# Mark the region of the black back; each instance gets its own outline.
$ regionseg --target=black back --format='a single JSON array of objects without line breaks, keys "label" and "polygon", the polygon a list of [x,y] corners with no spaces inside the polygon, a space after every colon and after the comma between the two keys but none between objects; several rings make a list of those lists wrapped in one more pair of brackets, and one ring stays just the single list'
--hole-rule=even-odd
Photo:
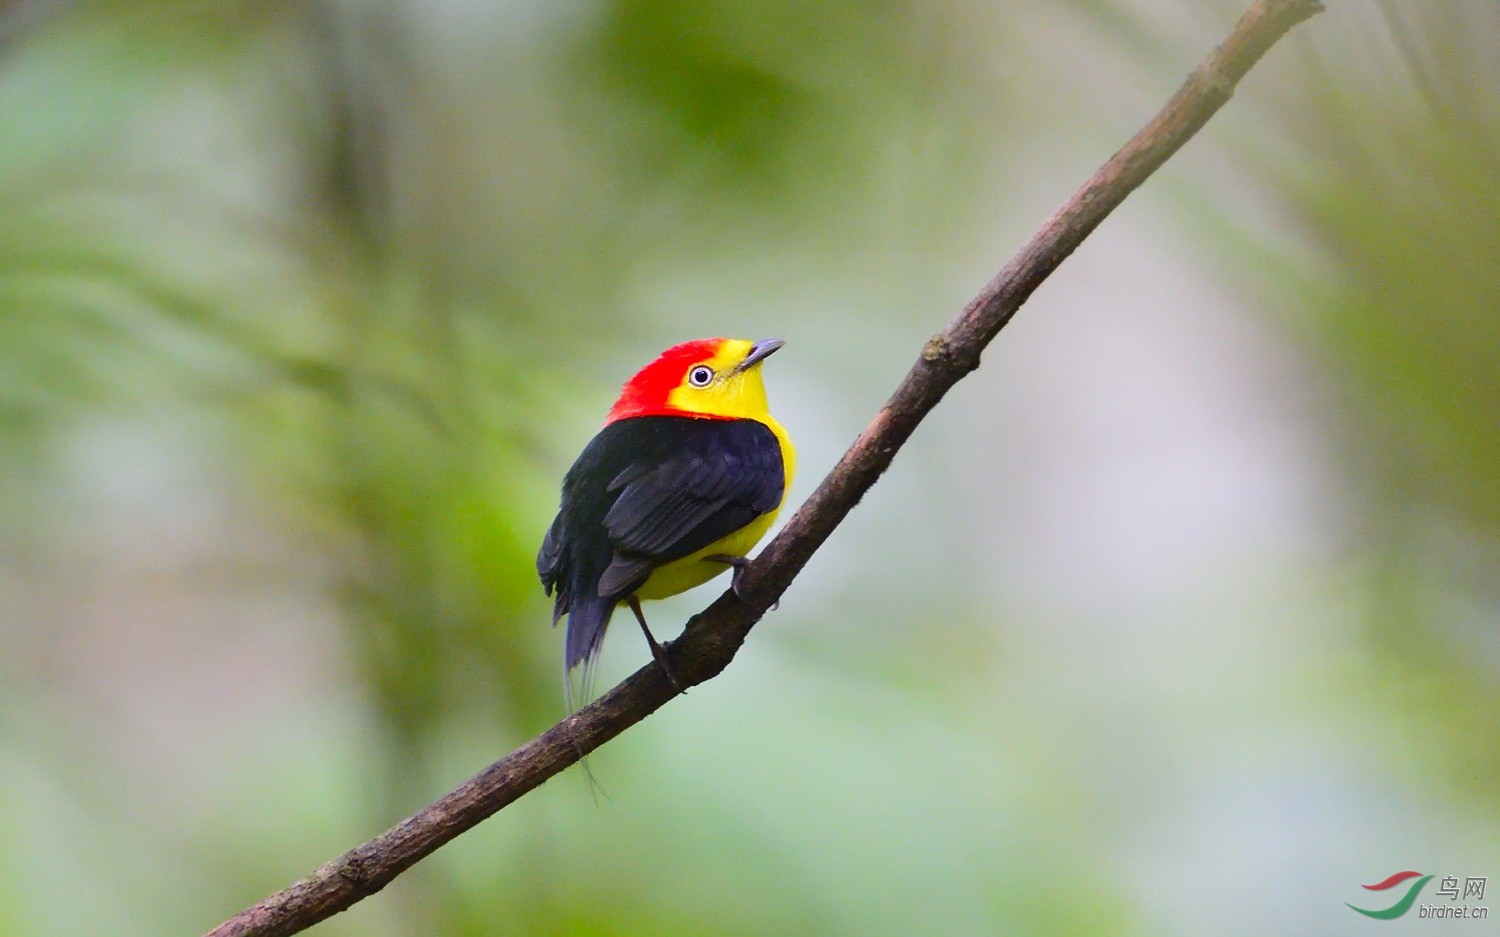
[{"label": "black back", "polygon": [[549,596],[555,592],[554,623],[568,613],[566,665],[569,669],[596,656],[613,609],[643,584],[653,569],[697,552],[776,508],[782,500],[785,476],[780,443],[768,427],[754,419],[723,420],[670,416],[647,416],[620,420],[606,426],[587,445],[565,477],[559,511],[544,540],[537,558],[538,573]]}]

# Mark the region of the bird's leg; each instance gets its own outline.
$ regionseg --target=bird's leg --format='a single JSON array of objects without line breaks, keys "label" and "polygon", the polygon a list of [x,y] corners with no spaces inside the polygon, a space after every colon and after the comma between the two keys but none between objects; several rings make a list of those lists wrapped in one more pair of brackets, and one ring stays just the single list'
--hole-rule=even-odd
[{"label": "bird's leg", "polygon": [[678,681],[670,666],[666,652],[660,643],[655,639],[646,622],[637,597],[631,595],[627,600],[628,605],[637,620],[650,647],[653,656],[674,688],[680,693],[686,693],[685,689]]}]

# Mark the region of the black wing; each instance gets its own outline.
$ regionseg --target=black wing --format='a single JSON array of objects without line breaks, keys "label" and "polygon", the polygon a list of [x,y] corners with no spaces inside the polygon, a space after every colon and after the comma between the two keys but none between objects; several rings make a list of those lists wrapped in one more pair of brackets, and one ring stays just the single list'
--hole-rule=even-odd
[{"label": "black wing", "polygon": [[717,420],[661,416],[626,419],[606,426],[589,444],[564,479],[561,507],[538,553],[538,572],[550,595],[555,589],[554,622],[568,613],[567,667],[594,657],[615,604],[637,590],[654,568],[687,556],[732,533],[778,506],[783,496],[784,470],[779,442],[769,428],[754,420]]}]

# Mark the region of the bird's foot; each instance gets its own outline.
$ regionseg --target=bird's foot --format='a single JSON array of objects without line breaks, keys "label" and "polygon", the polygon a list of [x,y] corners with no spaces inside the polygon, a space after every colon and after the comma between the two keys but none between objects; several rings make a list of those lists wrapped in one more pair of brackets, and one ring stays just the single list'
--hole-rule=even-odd
[{"label": "bird's foot", "polygon": [[666,649],[652,637],[648,631],[647,636],[653,657],[678,694],[686,694],[686,689],[677,678],[670,664]]},{"label": "bird's foot", "polygon": [[[731,588],[736,596],[744,600],[744,596],[741,590],[741,585],[744,571],[751,561],[747,557],[722,554],[715,554],[704,557],[706,560],[725,564],[732,567],[731,582]],[[771,611],[779,608],[779,598],[771,605]]]},{"label": "bird's foot", "polygon": [[721,563],[732,567],[731,580],[731,588],[739,598],[743,598],[740,588],[744,570],[750,562],[747,557],[724,554],[713,554],[703,558],[708,561]]}]

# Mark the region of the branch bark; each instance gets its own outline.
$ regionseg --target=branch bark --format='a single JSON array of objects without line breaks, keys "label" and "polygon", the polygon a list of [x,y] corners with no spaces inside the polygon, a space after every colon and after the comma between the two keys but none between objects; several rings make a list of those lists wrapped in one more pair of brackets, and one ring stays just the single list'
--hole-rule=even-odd
[{"label": "branch bark", "polygon": [[[881,475],[922,419],[960,379],[979,366],[981,353],[1030,295],[1132,191],[1162,165],[1219,110],[1251,67],[1294,26],[1322,10],[1320,0],[1256,0],[1223,43],[1210,53],[1152,120],[1098,170],[1039,230],[948,326],[929,340],[896,391],[807,501],[745,571],[739,597],[729,590],[689,622],[681,638],[667,646],[675,676],[687,687],[713,678],[727,666],[756,622],[778,600],[808,560]],[[653,661],[600,698],[381,835],[353,849],[210,931],[207,937],[276,937],[297,933],[379,891],[402,872],[663,706],[677,693]]]}]

